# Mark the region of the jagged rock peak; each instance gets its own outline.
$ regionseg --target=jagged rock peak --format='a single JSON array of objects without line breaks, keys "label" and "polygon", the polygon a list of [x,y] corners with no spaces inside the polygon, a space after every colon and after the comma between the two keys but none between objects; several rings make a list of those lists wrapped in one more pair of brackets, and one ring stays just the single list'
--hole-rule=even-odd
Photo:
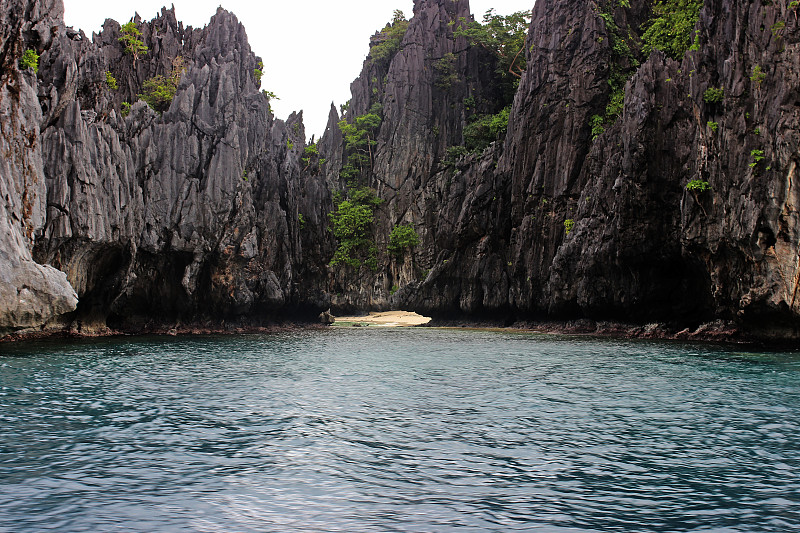
[{"label": "jagged rock peak", "polygon": [[425,9],[435,7],[433,8],[443,9],[452,15],[466,16],[470,16],[469,0],[414,0],[413,14],[416,15]]}]

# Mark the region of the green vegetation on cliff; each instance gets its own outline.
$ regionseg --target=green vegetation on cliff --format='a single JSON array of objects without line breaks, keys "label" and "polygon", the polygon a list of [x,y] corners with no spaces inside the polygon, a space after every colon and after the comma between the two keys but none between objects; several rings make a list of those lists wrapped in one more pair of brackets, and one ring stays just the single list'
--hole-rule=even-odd
[{"label": "green vegetation on cliff", "polygon": [[630,8],[630,4],[611,0],[598,7],[597,14],[603,21],[609,41],[611,55],[609,65],[608,85],[610,90],[604,111],[600,114],[593,115],[590,120],[591,134],[593,140],[602,134],[606,125],[613,124],[622,113],[624,108],[625,94],[625,86],[640,64],[640,52],[641,44],[635,36],[635,29],[629,25],[622,29],[613,16],[617,8]]},{"label": "green vegetation on cliff", "polygon": [[377,113],[371,112],[364,115],[356,117],[353,123],[349,123],[346,119],[342,119],[338,125],[345,139],[346,162],[340,172],[340,176],[345,179],[351,188],[363,182],[366,177],[366,170],[371,169],[373,154],[372,149],[378,143],[375,139],[383,118]]},{"label": "green vegetation on cliff", "polygon": [[133,56],[135,62],[140,57],[138,56],[147,54],[148,48],[140,38],[142,33],[138,28],[135,22],[131,21],[123,25],[122,25],[120,29],[121,36],[118,41],[122,42],[125,52]]},{"label": "green vegetation on cliff", "polygon": [[402,224],[394,227],[391,232],[389,238],[389,242],[386,249],[392,254],[396,256],[401,256],[405,250],[413,247],[419,244],[420,240],[416,232],[411,224]]},{"label": "green vegetation on cliff", "polygon": [[404,36],[408,28],[409,24],[401,10],[395,10],[392,21],[385,26],[379,33],[377,44],[371,47],[369,54],[370,61],[374,64],[380,64],[387,65],[399,50]]},{"label": "green vegetation on cliff", "polygon": [[173,67],[170,76],[158,75],[145,81],[143,85],[143,92],[138,96],[147,103],[151,108],[160,113],[168,110],[172,100],[174,97],[182,74],[185,69],[183,57],[179,56],[173,60]]},{"label": "green vegetation on cliff", "polygon": [[[531,11],[521,11],[506,15],[498,15],[493,8],[484,14],[483,23],[468,20],[464,17],[450,23],[453,28],[453,37],[457,39],[464,38],[469,45],[480,47],[488,51],[495,58],[494,82],[500,96],[491,102],[469,95],[463,102],[466,118],[466,123],[463,129],[463,147],[449,147],[445,164],[451,164],[466,152],[480,153],[493,142],[501,138],[507,130],[511,104],[522,74],[526,68],[525,42],[531,18]],[[457,55],[448,54],[433,65],[437,72],[436,87],[447,91],[459,78],[455,68]]]},{"label": "green vegetation on cliff", "polygon": [[106,82],[107,86],[112,90],[117,90],[118,88],[118,84],[116,79],[112,74],[112,73],[108,71],[107,70],[105,74]]},{"label": "green vegetation on cliff", "polygon": [[337,199],[335,212],[329,214],[331,222],[331,230],[339,243],[329,266],[346,265],[356,268],[364,265],[373,270],[377,269],[377,248],[373,236],[373,224],[375,208],[383,201],[376,196],[373,190],[367,187],[350,188],[347,193],[348,199]]},{"label": "green vegetation on cliff", "polygon": [[254,79],[257,86],[260,87],[263,74],[263,62],[258,60],[256,68],[254,70]]},{"label": "green vegetation on cliff", "polygon": [[694,29],[699,17],[700,10],[703,4],[703,0],[659,0],[653,7],[654,16],[645,26],[645,31],[641,38],[644,43],[643,52],[648,56],[654,49],[658,49],[668,56],[679,61],[683,56],[696,42],[698,37]]},{"label": "green vegetation on cliff", "polygon": [[526,59],[524,51],[525,41],[531,18],[531,11],[520,11],[505,16],[496,14],[494,9],[490,9],[485,13],[482,24],[476,21],[471,21],[461,18],[453,34],[456,38],[464,37],[471,45],[481,46],[496,56],[498,60],[497,72],[504,80],[509,77],[520,78],[526,67]]},{"label": "green vegetation on cliff", "polygon": [[464,128],[463,133],[465,145],[467,150],[475,153],[480,153],[493,142],[501,137],[507,131],[511,106],[508,106],[495,115],[478,115]]},{"label": "green vegetation on cliff", "polygon": [[31,68],[38,73],[38,64],[40,56],[33,49],[27,49],[23,54],[19,61],[19,65],[21,69],[25,70],[26,69]]}]

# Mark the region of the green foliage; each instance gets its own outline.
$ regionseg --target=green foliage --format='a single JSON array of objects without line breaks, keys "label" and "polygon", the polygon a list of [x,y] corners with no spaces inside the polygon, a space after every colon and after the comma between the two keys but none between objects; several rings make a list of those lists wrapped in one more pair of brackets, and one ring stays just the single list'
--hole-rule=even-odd
[{"label": "green foliage", "polygon": [[469,152],[465,146],[452,146],[446,149],[446,158],[442,162],[447,166],[454,166],[457,161]]},{"label": "green foliage", "polygon": [[713,104],[719,103],[723,101],[724,97],[724,87],[718,88],[709,88],[704,92],[703,99],[706,103]]},{"label": "green foliage", "polygon": [[393,285],[389,291],[390,295],[394,295],[399,289],[400,288],[396,285]]},{"label": "green foliage", "polygon": [[565,232],[566,235],[569,235],[573,228],[575,223],[573,219],[567,219],[562,223],[564,224]]},{"label": "green foliage", "polygon": [[697,179],[693,179],[686,184],[686,190],[695,193],[702,193],[711,190],[710,184],[706,181]]},{"label": "green foliage", "polygon": [[372,112],[362,116],[356,117],[356,126],[359,131],[367,131],[374,130],[378,128],[382,122],[382,118],[377,114]]},{"label": "green foliage", "polygon": [[105,72],[106,83],[110,90],[116,90],[118,89],[118,85],[117,81],[113,75],[108,71]]},{"label": "green foliage", "polygon": [[263,74],[263,61],[258,61],[257,66],[254,70],[254,78],[257,86],[260,87]]},{"label": "green foliage", "polygon": [[[376,115],[380,118],[382,116],[383,112],[383,106],[380,102],[376,102],[371,105],[371,106],[367,114],[371,114]],[[373,120],[374,122],[374,119],[370,119]]]},{"label": "green foliage", "polygon": [[779,38],[781,37],[781,33],[782,33],[786,25],[784,21],[778,21],[772,25],[771,30],[773,36]]},{"label": "green foliage", "polygon": [[319,151],[316,143],[313,143],[308,146],[304,148],[304,156],[301,160],[306,166],[307,169],[310,164],[311,160],[319,156]]},{"label": "green foliage", "polygon": [[718,126],[719,128],[718,122],[713,121],[709,121],[708,120],[707,125],[715,134],[718,130]]},{"label": "green foliage", "polygon": [[140,38],[142,34],[135,22],[131,21],[123,25],[120,28],[121,37],[119,37],[119,41],[123,43],[125,53],[131,54],[135,62],[140,57],[138,56],[147,54],[148,48]]},{"label": "green foliage", "polygon": [[475,121],[465,127],[463,133],[466,149],[472,152],[480,153],[500,136],[506,132],[508,125],[509,116],[511,107],[509,106],[494,115],[479,115]]},{"label": "green foliage", "polygon": [[450,89],[454,84],[458,83],[460,79],[456,69],[457,56],[452,53],[448,53],[434,63],[434,69],[436,72],[436,77],[435,86],[445,91]]},{"label": "green foliage", "polygon": [[752,168],[755,168],[759,163],[765,159],[764,151],[759,149],[752,149],[751,152],[751,156],[754,160],[748,165]]},{"label": "green foliage", "polygon": [[369,113],[355,118],[354,122],[350,123],[345,119],[341,120],[338,125],[344,137],[346,153],[346,161],[339,175],[346,180],[350,186],[355,186],[364,175],[365,169],[371,169],[372,161],[372,147],[376,145],[375,137],[382,122],[381,116],[376,113]]},{"label": "green foliage", "polygon": [[404,36],[408,28],[409,23],[406,19],[402,11],[395,9],[392,21],[383,28],[380,32],[381,41],[370,49],[369,56],[370,61],[374,64],[382,64],[387,65],[399,50]]},{"label": "green foliage", "polygon": [[139,98],[145,101],[151,108],[160,113],[168,110],[172,100],[174,97],[182,74],[185,69],[183,58],[179,56],[173,60],[173,66],[172,71],[169,76],[158,75],[145,81],[143,85],[143,93],[139,94]]},{"label": "green foliage", "polygon": [[274,92],[266,90],[262,90],[262,95],[268,99],[271,100],[273,99],[278,100],[280,99]]},{"label": "green foliage", "polygon": [[592,140],[594,140],[602,134],[605,130],[603,125],[604,121],[604,117],[600,115],[593,115],[590,120],[591,130],[592,136]]},{"label": "green foliage", "polygon": [[349,198],[337,203],[335,212],[329,214],[331,222],[331,229],[338,242],[338,246],[331,261],[329,266],[346,265],[358,268],[363,264],[374,270],[377,268],[377,248],[372,237],[372,228],[375,208],[382,202],[367,186],[348,190]]},{"label": "green foliage", "polygon": [[162,75],[159,75],[145,81],[143,85],[143,93],[138,96],[143,100],[153,109],[159,112],[162,112],[167,110],[175,94],[177,88],[169,79]]},{"label": "green foliage", "polygon": [[291,151],[292,149],[293,151],[294,145],[290,138],[289,140],[287,137],[286,145],[287,149]]},{"label": "green foliage", "polygon": [[301,230],[305,229],[306,224],[306,220],[302,213],[298,213],[298,217],[299,227]]},{"label": "green foliage", "polygon": [[[609,2],[602,8],[607,11],[599,11],[598,15],[603,21],[610,40],[612,56],[609,66],[610,71],[608,81],[610,92],[604,113],[595,115],[590,120],[593,140],[603,132],[605,124],[613,124],[622,113],[624,109],[625,93],[625,85],[639,66],[639,61],[631,46],[638,50],[639,44],[633,35],[633,30],[629,25],[624,32],[616,23],[613,12],[615,7],[613,2]],[[630,7],[626,6],[617,4],[621,7]]]},{"label": "green foliage", "polygon": [[612,92],[608,103],[605,112],[607,120],[612,121],[617,117],[621,115],[624,108],[624,83]]},{"label": "green foliage", "polygon": [[760,86],[766,77],[766,75],[763,71],[760,65],[756,64],[752,69],[752,73],[749,79]]},{"label": "green foliage", "polygon": [[700,10],[703,4],[702,0],[659,0],[653,7],[653,16],[645,25],[645,30],[641,38],[644,43],[643,51],[647,56],[655,49],[659,49],[668,56],[679,61],[692,46],[694,42],[699,40],[699,36],[694,34],[694,29],[699,17]]},{"label": "green foliage", "polygon": [[127,117],[130,113],[131,108],[131,104],[128,102],[122,102],[121,107],[121,114],[123,117]]},{"label": "green foliage", "polygon": [[531,11],[520,11],[505,16],[496,14],[494,9],[490,9],[485,13],[482,24],[476,21],[469,21],[464,18],[460,18],[452,35],[457,38],[464,37],[472,46],[480,46],[493,54],[497,59],[496,73],[498,74],[504,97],[500,105],[506,105],[511,103],[520,78],[526,67],[526,55],[523,50],[530,23]]},{"label": "green foliage", "polygon": [[23,54],[19,61],[19,67],[24,70],[31,68],[38,74],[38,64],[40,56],[36,52],[36,51],[28,48]]},{"label": "green foliage", "polygon": [[386,249],[392,254],[396,256],[402,256],[405,249],[411,248],[419,244],[420,241],[418,236],[413,227],[410,224],[396,225],[392,230],[389,237],[389,242]]}]

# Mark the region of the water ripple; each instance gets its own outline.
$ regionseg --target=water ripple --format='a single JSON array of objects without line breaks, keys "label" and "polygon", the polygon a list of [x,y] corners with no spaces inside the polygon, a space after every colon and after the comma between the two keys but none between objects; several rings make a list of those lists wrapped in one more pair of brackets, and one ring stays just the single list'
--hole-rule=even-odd
[{"label": "water ripple", "polygon": [[422,330],[334,330],[292,335],[45,342],[1,348],[0,381],[0,531],[214,531],[478,531],[774,532],[800,529],[800,356],[795,353],[749,353],[707,346],[479,332]]}]

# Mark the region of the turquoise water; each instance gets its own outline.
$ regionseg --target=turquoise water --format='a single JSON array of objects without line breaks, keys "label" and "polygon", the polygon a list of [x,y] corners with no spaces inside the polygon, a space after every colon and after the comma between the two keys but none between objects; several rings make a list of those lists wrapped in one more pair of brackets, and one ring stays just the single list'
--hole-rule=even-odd
[{"label": "turquoise water", "polygon": [[470,331],[356,328],[266,336],[128,339],[0,345],[0,531],[124,532],[497,531],[785,532],[800,529],[800,354],[740,352],[722,347]]}]

